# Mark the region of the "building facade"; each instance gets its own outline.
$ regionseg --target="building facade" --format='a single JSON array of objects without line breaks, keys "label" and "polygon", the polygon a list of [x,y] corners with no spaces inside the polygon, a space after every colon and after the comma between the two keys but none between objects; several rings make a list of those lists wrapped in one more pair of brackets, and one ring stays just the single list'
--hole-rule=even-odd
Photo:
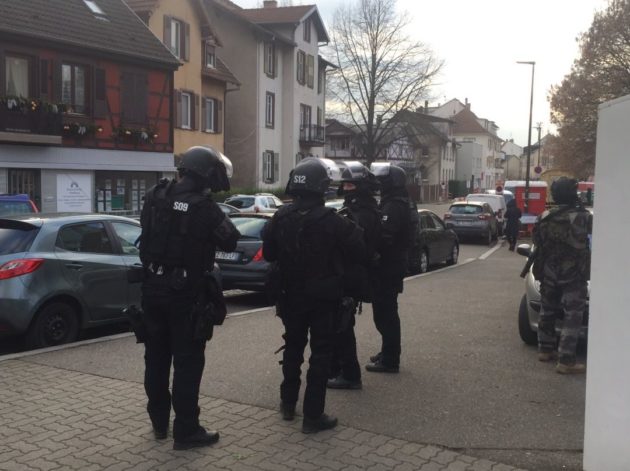
[{"label": "building facade", "polygon": [[209,145],[224,153],[224,115],[226,91],[238,89],[239,82],[222,59],[222,40],[216,33],[212,25],[203,0],[126,0],[129,5],[180,62],[180,66],[174,77],[174,152],[177,160],[182,153],[191,146],[200,145]]},{"label": "building facade", "polygon": [[205,0],[212,23],[223,44],[227,64],[241,82],[239,90],[226,94],[225,151],[235,165],[233,185],[237,187],[264,189],[283,187],[291,170],[305,156],[324,157],[325,129],[325,72],[330,64],[319,56],[319,45],[329,40],[316,6],[279,7],[276,1],[265,0],[263,8],[243,9],[227,0]]},{"label": "building facade", "polygon": [[180,64],[121,0],[49,0],[45,2],[18,2],[0,0],[0,11],[12,11],[11,15],[0,15],[0,193],[28,193],[43,212],[106,212],[137,213],[146,190],[156,183],[160,177],[173,173],[172,97],[173,73]]}]

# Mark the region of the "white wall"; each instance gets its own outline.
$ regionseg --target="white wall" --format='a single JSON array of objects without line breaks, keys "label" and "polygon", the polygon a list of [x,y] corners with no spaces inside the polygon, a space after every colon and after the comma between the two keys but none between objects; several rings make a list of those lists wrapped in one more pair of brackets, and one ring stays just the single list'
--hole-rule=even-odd
[{"label": "white wall", "polygon": [[629,281],[630,253],[628,249],[627,236],[630,231],[630,212],[619,210],[630,197],[628,178],[630,171],[628,124],[630,120],[630,95],[600,105],[598,123],[595,178],[596,186],[593,239],[586,400],[584,455],[584,469],[588,471],[630,471],[630,296]]}]

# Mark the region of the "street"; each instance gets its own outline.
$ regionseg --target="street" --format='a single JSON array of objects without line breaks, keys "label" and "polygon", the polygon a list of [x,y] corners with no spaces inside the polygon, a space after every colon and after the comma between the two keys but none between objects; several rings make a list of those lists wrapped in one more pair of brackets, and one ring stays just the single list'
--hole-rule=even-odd
[{"label": "street", "polygon": [[[500,246],[490,253],[487,246],[463,243],[459,264],[407,280],[399,302],[403,334],[403,352],[400,375],[382,375],[364,372],[362,391],[330,391],[326,409],[337,415],[343,425],[415,442],[447,447],[451,450],[532,470],[581,469],[585,378],[556,375],[552,365],[537,362],[535,349],[522,344],[517,332],[517,311],[524,284],[518,275],[525,259]],[[206,370],[202,385],[202,395],[272,409],[277,407],[281,374],[274,351],[282,345],[281,325],[272,308],[260,309],[265,300],[258,295],[236,294],[230,301],[231,307],[253,312],[230,316],[208,344]],[[25,361],[140,383],[143,375],[142,349],[131,336],[105,342],[26,357]],[[373,325],[370,306],[366,304],[357,324],[359,359],[363,363],[380,348],[380,340]]]}]

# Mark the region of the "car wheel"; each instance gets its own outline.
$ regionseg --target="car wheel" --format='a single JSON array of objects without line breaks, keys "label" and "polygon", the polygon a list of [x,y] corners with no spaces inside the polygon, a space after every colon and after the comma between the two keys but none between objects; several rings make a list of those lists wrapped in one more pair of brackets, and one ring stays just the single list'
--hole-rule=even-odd
[{"label": "car wheel", "polygon": [[537,332],[532,329],[530,325],[529,320],[527,302],[526,295],[523,295],[519,308],[518,318],[518,322],[519,334],[523,342],[528,345],[534,346],[538,344]]},{"label": "car wheel", "polygon": [[29,329],[26,336],[26,344],[28,348],[37,348],[53,346],[71,342],[77,339],[79,330],[79,322],[76,310],[70,305],[64,302],[53,302],[41,308],[36,315],[35,319]]},{"label": "car wheel", "polygon": [[447,265],[453,265],[457,264],[458,260],[459,252],[459,248],[457,243],[454,243],[450,255],[450,257],[446,260]]},{"label": "car wheel", "polygon": [[482,236],[483,238],[484,243],[489,246],[492,244],[492,232],[490,228],[488,228],[487,232]]},{"label": "car wheel", "polygon": [[426,250],[422,250],[420,254],[419,272],[421,273],[425,273],[428,271],[429,263],[429,259],[428,254]]}]

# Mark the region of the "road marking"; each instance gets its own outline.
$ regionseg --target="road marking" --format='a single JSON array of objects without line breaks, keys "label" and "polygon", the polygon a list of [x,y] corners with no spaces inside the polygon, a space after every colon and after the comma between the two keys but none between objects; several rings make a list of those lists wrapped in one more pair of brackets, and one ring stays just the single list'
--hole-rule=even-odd
[{"label": "road marking", "polygon": [[463,262],[436,270],[404,278],[404,281],[408,281],[416,279],[422,277],[430,275],[459,267],[467,264],[472,262],[476,260],[475,258],[469,258]]},{"label": "road marking", "polygon": [[243,311],[231,313],[226,316],[228,318],[233,317],[237,317],[251,314],[264,311],[269,310],[274,308],[274,306],[267,306],[265,307],[259,308]]},{"label": "road marking", "polygon": [[504,243],[503,241],[501,242],[496,244],[494,247],[487,251],[479,257],[479,260],[484,260],[487,258],[502,247],[503,247]]}]

